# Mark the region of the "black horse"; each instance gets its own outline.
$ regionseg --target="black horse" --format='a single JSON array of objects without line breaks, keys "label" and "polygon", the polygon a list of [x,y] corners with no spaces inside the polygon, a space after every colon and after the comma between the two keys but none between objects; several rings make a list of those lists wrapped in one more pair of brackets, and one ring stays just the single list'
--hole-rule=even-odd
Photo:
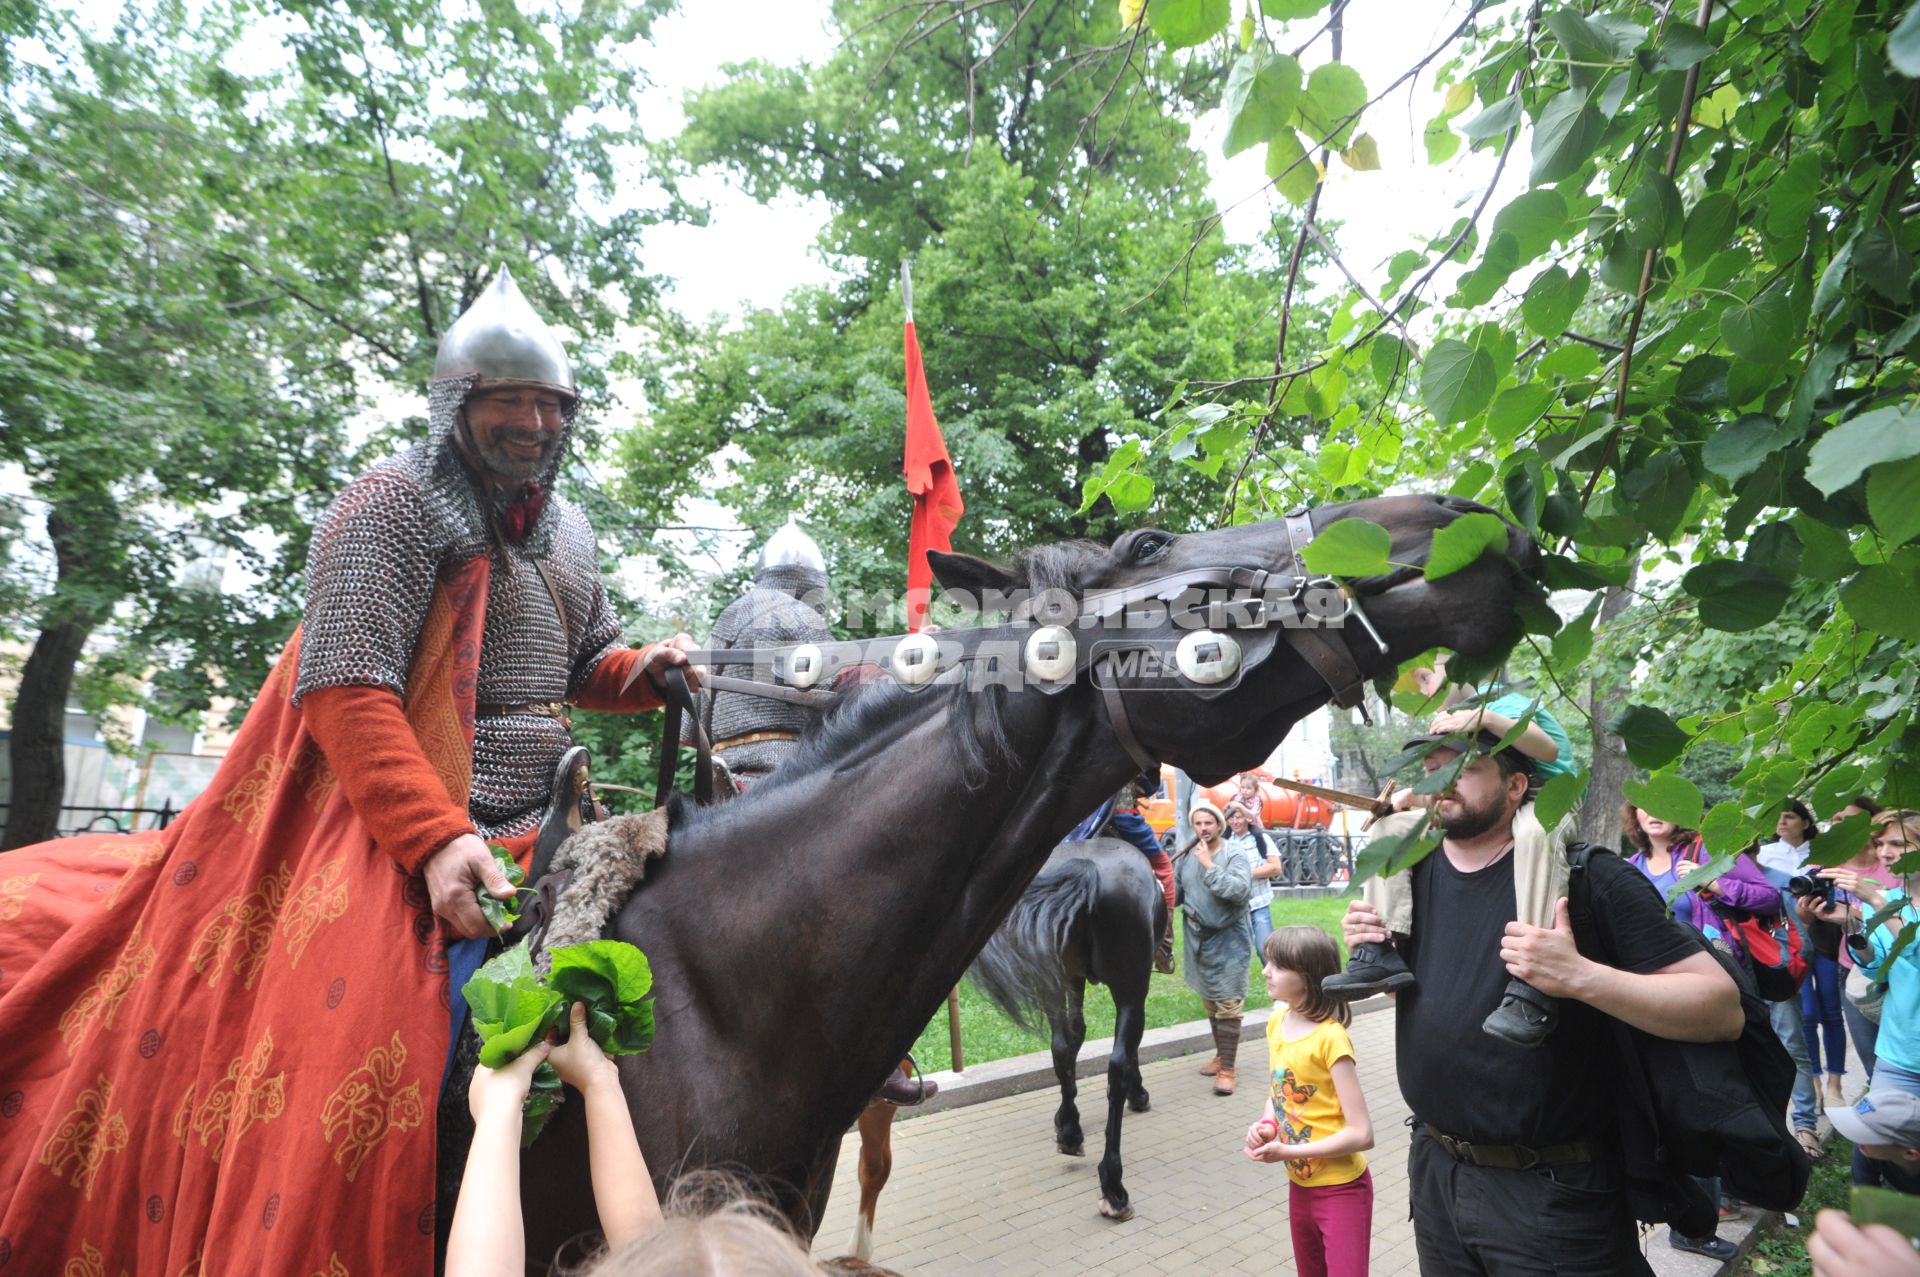
[{"label": "black horse", "polygon": [[1117,839],[1097,838],[1058,845],[1012,913],[985,946],[970,972],[976,983],[1009,1018],[1027,1028],[1031,1011],[1041,1011],[1050,1026],[1053,1063],[1063,1098],[1054,1118],[1057,1151],[1074,1157],[1085,1153],[1077,1103],[1076,1059],[1086,1037],[1083,1003],[1087,982],[1106,985],[1115,1007],[1113,1046],[1108,1058],[1107,1119],[1104,1152],[1099,1166],[1100,1214],[1117,1221],[1131,1218],[1134,1211],[1122,1182],[1121,1127],[1125,1107],[1145,1113],[1150,1102],[1140,1071],[1138,1055],[1156,938],[1166,921],[1166,896],[1138,848]]},{"label": "black horse", "polygon": [[[671,849],[616,917],[611,934],[640,945],[653,963],[658,1034],[651,1051],[619,1061],[640,1142],[662,1187],[689,1167],[730,1167],[751,1172],[801,1233],[810,1237],[826,1204],[841,1139],[1072,825],[1139,771],[1142,751],[1214,782],[1263,760],[1294,723],[1328,700],[1344,661],[1354,686],[1438,645],[1476,654],[1510,641],[1518,605],[1538,565],[1538,546],[1516,529],[1501,553],[1430,584],[1412,567],[1350,582],[1383,642],[1379,646],[1356,621],[1308,640],[1281,625],[1244,633],[1246,667],[1230,695],[1169,677],[1113,700],[1081,676],[1065,687],[866,686],[819,724],[774,774],[739,799],[703,810],[676,804],[670,812]],[[1135,530],[1108,547],[1078,544],[1039,548],[1011,569],[961,555],[932,555],[941,583],[979,598],[1026,588],[1084,595],[1179,579],[1298,576],[1304,518],[1184,535]],[[581,1106],[567,1105],[522,1162],[530,1257],[539,1265],[595,1225]],[[1386,527],[1396,565],[1423,563],[1437,529],[1482,507],[1459,499],[1395,495],[1318,510],[1318,527],[1351,515]]]}]

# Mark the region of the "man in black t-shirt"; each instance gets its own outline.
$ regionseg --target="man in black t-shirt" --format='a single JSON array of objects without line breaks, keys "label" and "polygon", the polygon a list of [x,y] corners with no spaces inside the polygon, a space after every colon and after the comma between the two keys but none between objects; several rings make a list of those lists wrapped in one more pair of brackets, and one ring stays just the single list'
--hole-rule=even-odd
[{"label": "man in black t-shirt", "polygon": [[[1422,1277],[1510,1277],[1549,1273],[1607,1277],[1649,1273],[1627,1208],[1621,1159],[1614,1136],[1613,1061],[1605,1014],[1674,1041],[1732,1041],[1744,1024],[1737,988],[1691,930],[1674,920],[1648,879],[1615,856],[1595,856],[1590,873],[1593,913],[1605,950],[1623,959],[1617,968],[1584,959],[1575,947],[1564,898],[1551,929],[1516,922],[1511,826],[1529,785],[1525,760],[1486,737],[1438,746],[1424,760],[1429,773],[1452,764],[1467,747],[1479,754],[1435,803],[1432,814],[1445,834],[1439,850],[1412,868],[1415,933],[1391,936],[1365,901],[1353,901],[1342,924],[1348,946],[1392,940],[1418,980],[1397,997],[1396,1055],[1401,1089],[1415,1120],[1408,1175]],[[1561,1026],[1542,1046],[1528,1050],[1483,1033],[1481,1023],[1500,1002],[1510,977],[1563,1000]]]}]

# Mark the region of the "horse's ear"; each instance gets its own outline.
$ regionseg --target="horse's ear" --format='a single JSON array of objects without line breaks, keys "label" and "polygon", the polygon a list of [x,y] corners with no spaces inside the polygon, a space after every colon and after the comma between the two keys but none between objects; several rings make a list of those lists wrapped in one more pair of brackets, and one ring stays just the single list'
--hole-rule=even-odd
[{"label": "horse's ear", "polygon": [[1021,580],[1009,569],[972,555],[928,550],[928,558],[935,578],[949,592],[965,594],[975,600],[976,606],[990,595],[1009,596],[1022,586]]}]

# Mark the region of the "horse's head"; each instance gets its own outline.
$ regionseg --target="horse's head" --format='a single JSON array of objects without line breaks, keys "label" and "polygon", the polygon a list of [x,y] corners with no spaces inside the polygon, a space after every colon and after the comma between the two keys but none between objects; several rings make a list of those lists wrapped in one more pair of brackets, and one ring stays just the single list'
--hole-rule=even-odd
[{"label": "horse's head", "polygon": [[[1441,646],[1469,656],[1498,649],[1512,640],[1518,603],[1535,588],[1540,549],[1526,533],[1509,526],[1504,553],[1487,553],[1465,568],[1430,582],[1421,574],[1437,530],[1466,515],[1492,513],[1462,498],[1407,495],[1376,498],[1324,507],[1301,516],[1194,534],[1145,529],[1124,534],[1108,548],[1087,544],[1042,548],[1009,569],[964,555],[932,554],[934,570],[944,587],[979,599],[1002,595],[1079,600],[1077,693],[1100,699],[1136,757],[1148,753],[1209,782],[1261,763],[1294,723],[1331,698],[1351,703],[1364,681],[1389,672],[1414,655]],[[1391,538],[1389,573],[1345,580],[1346,593],[1304,568],[1299,553],[1317,532],[1343,518],[1365,519],[1386,529]],[[1240,668],[1222,679],[1218,645],[1207,646],[1212,633],[1229,637],[1227,662]],[[1203,628],[1198,646],[1189,642],[1185,670],[1176,665],[1178,640]],[[1123,623],[1111,611],[1120,599],[1133,614]],[[1105,623],[1087,626],[1088,611],[1107,611]]]}]

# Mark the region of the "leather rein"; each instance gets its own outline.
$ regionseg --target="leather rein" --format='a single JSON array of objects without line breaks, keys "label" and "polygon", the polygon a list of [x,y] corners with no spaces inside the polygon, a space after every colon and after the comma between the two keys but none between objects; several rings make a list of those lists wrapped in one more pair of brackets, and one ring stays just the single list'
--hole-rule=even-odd
[{"label": "leather rein", "polygon": [[[1023,601],[1001,625],[812,644],[688,651],[688,663],[717,667],[753,665],[754,678],[709,672],[702,687],[824,708],[836,700],[840,674],[874,665],[911,689],[954,682],[968,675],[1005,682],[1020,679],[1049,696],[1065,690],[1084,672],[1101,697],[1110,726],[1124,749],[1144,770],[1158,769],[1159,761],[1132,726],[1122,685],[1128,661],[1146,655],[1162,660],[1170,641],[1162,634],[1128,633],[1124,620],[1142,605],[1160,605],[1185,631],[1172,660],[1195,692],[1224,692],[1218,685],[1265,659],[1273,644],[1262,639],[1277,632],[1328,686],[1332,703],[1345,709],[1361,705],[1366,679],[1346,642],[1334,632],[1355,619],[1382,656],[1390,650],[1362,607],[1360,594],[1331,576],[1307,573],[1300,551],[1313,538],[1312,513],[1304,509],[1284,516],[1293,572],[1241,566],[1198,569],[1076,599],[1061,592]],[[694,797],[703,804],[712,800],[711,746],[681,666],[664,671],[665,719],[655,804],[663,805],[671,792],[683,717],[689,722],[697,759]],[[1120,629],[1083,643],[1074,632],[1110,628],[1118,621]],[[1179,601],[1195,591],[1226,594],[1184,606]],[[1243,666],[1241,636],[1261,649]],[[1399,583],[1405,573],[1396,573],[1371,592],[1382,593]]]}]

